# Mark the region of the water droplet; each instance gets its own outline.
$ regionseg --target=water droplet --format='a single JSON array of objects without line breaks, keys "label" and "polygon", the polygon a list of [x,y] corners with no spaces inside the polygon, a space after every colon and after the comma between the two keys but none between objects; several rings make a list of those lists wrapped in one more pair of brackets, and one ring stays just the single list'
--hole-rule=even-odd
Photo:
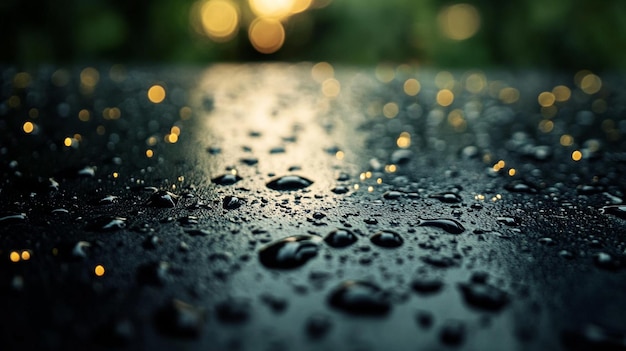
[{"label": "water droplet", "polygon": [[27,217],[25,213],[15,213],[11,214],[6,214],[2,216],[0,216],[0,224],[4,224],[11,223],[26,221]]},{"label": "water droplet", "polygon": [[440,193],[431,194],[427,197],[437,199],[442,202],[447,203],[460,203],[462,202],[462,198],[457,193],[451,192],[444,192]]},{"label": "water droplet", "polygon": [[347,229],[335,229],[328,234],[323,240],[330,246],[336,248],[340,248],[348,246],[354,244],[358,240],[357,236],[351,231]]},{"label": "water droplet", "polygon": [[398,233],[392,231],[386,230],[377,232],[370,237],[370,241],[374,244],[381,247],[392,248],[398,247],[402,245],[404,240]]},{"label": "water droplet", "polygon": [[293,235],[273,242],[260,249],[259,254],[259,259],[262,264],[268,268],[283,269],[293,269],[301,266],[309,260],[317,255],[319,249],[318,244],[322,239],[316,236],[306,235]]},{"label": "water droplet", "polygon": [[557,244],[556,243],[552,238],[547,237],[543,237],[539,239],[538,238],[538,242],[543,245],[549,246],[553,246]]},{"label": "water droplet", "polygon": [[398,199],[404,196],[404,195],[402,192],[398,191],[388,191],[383,194],[384,199],[393,200]]},{"label": "water droplet", "polygon": [[229,173],[213,178],[211,181],[216,184],[221,185],[230,185],[234,184],[243,179],[243,178],[236,174]]},{"label": "water droplet", "polygon": [[280,297],[267,293],[260,295],[260,300],[270,308],[273,312],[277,314],[281,313],[285,311],[288,305],[287,300],[284,298]]},{"label": "water droplet", "polygon": [[495,218],[497,221],[504,224],[508,226],[518,226],[520,225],[520,221],[518,218],[514,217],[508,217],[503,216]]},{"label": "water droplet", "polygon": [[330,317],[324,314],[319,314],[319,313],[310,316],[307,320],[305,325],[305,329],[308,336],[312,339],[319,339],[323,337],[331,330],[332,324]]},{"label": "water droplet", "polygon": [[441,278],[424,275],[421,275],[414,278],[411,282],[411,286],[414,291],[420,294],[431,294],[440,291],[444,284]]},{"label": "water droplet", "polygon": [[355,315],[376,316],[382,316],[387,314],[391,308],[388,294],[377,285],[369,282],[359,281],[345,281],[332,291],[329,297],[329,303],[332,307],[347,313]]},{"label": "water droplet", "polygon": [[502,290],[482,280],[472,280],[467,283],[460,283],[459,286],[465,300],[469,305],[478,309],[489,311],[498,311],[508,304],[509,300],[508,294]]},{"label": "water droplet", "polygon": [[322,219],[326,217],[326,214],[325,214],[321,212],[314,212],[312,216],[313,218],[318,220]]},{"label": "water droplet", "polygon": [[84,241],[78,241],[73,247],[71,251],[71,256],[75,258],[79,258],[82,259],[86,258],[88,255],[87,253],[89,248],[91,247],[91,243]]},{"label": "water droplet", "polygon": [[238,197],[232,196],[227,196],[225,197],[224,197],[222,205],[224,209],[231,210],[236,209],[242,206],[245,202],[244,200]]},{"label": "water droplet", "polygon": [[88,222],[86,228],[87,230],[107,232],[105,231],[113,231],[125,228],[127,219],[126,218],[111,216],[101,216],[95,218]]},{"label": "water droplet", "polygon": [[444,344],[452,346],[457,346],[463,343],[465,337],[466,329],[465,325],[462,321],[454,320],[447,320],[442,326],[440,330],[440,341]]},{"label": "water droplet", "polygon": [[174,299],[158,311],[156,318],[157,326],[161,333],[175,337],[188,338],[197,338],[200,334],[202,330],[204,322],[204,317],[205,313],[203,309],[191,305],[180,300]]},{"label": "water droplet", "polygon": [[249,158],[244,158],[240,159],[240,162],[249,166],[253,166],[257,164],[258,163],[258,159],[257,158],[247,157]]},{"label": "water droplet", "polygon": [[313,182],[306,178],[299,176],[293,175],[289,175],[276,178],[270,181],[266,185],[267,187],[274,190],[285,191],[289,191],[302,189],[310,186]]},{"label": "water droplet", "polygon": [[95,168],[88,166],[83,167],[85,168],[80,169],[77,171],[77,175],[83,177],[94,177],[95,175]]},{"label": "water droplet", "polygon": [[504,186],[505,189],[511,192],[524,193],[534,194],[537,193],[537,189],[529,184],[519,181],[515,181],[510,183],[509,183]]},{"label": "water droplet", "polygon": [[431,327],[433,323],[434,319],[432,313],[425,311],[418,311],[415,315],[416,323],[417,321],[418,325],[425,329]]},{"label": "water droplet", "polygon": [[460,222],[453,219],[430,219],[426,220],[423,220],[417,225],[422,226],[431,226],[440,228],[451,234],[459,234],[465,231],[465,229]]},{"label": "water droplet", "polygon": [[435,267],[442,268],[448,268],[458,266],[460,260],[454,257],[448,256],[442,254],[436,253],[438,254],[432,254],[422,257],[421,259],[423,262]]},{"label": "water droplet", "polygon": [[370,217],[365,219],[364,218],[364,222],[367,224],[373,225],[378,224],[378,222],[376,218]]},{"label": "water droplet", "polygon": [[167,191],[161,190],[151,195],[149,199],[146,204],[146,205],[154,207],[165,208],[171,208],[175,207],[178,202],[179,196]]},{"label": "water droplet", "polygon": [[561,336],[561,340],[568,350],[597,350],[618,351],[622,351],[626,350],[626,333],[622,330],[617,329],[613,330],[596,324],[588,324],[574,330],[568,330],[563,332]]},{"label": "water droplet", "polygon": [[336,186],[331,189],[332,192],[336,194],[344,194],[349,192],[349,188],[345,186]]},{"label": "water droplet", "polygon": [[144,264],[138,267],[136,279],[140,284],[158,286],[162,286],[166,284],[169,279],[169,275],[170,265],[166,262],[163,261],[159,262],[155,262]]},{"label": "water droplet", "polygon": [[597,184],[593,184],[589,185],[585,184],[581,184],[576,187],[577,191],[578,194],[585,195],[591,195],[601,193],[605,191],[605,190],[604,186]]},{"label": "water droplet", "polygon": [[112,195],[108,195],[101,198],[96,201],[95,202],[96,205],[107,205],[112,204],[118,201],[119,197]]},{"label": "water droplet", "polygon": [[626,219],[626,205],[612,205],[608,206],[605,206],[601,208],[600,209],[600,213],[613,215],[617,217],[622,219]]},{"label": "water droplet", "polygon": [[239,324],[247,322],[250,317],[251,311],[251,305],[249,299],[232,297],[228,299],[217,304],[215,308],[218,320],[223,323],[228,324]]},{"label": "water droplet", "polygon": [[615,258],[609,254],[602,252],[598,252],[594,257],[594,262],[597,267],[608,270],[615,270],[620,269],[622,265],[619,259]]},{"label": "water droplet", "polygon": [[220,154],[222,150],[221,149],[221,148],[214,146],[210,146],[212,147],[208,147],[207,150],[208,153],[214,155]]},{"label": "water droplet", "polygon": [[406,149],[400,149],[396,150],[391,154],[390,159],[391,164],[395,164],[400,165],[405,164],[409,162],[413,155],[413,151]]}]

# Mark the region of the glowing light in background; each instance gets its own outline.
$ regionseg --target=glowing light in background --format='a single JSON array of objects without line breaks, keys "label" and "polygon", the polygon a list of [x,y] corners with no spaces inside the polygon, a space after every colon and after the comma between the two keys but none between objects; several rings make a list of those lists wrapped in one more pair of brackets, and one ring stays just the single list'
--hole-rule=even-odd
[{"label": "glowing light in background", "polygon": [[105,273],[105,268],[101,265],[97,265],[94,270],[95,275],[99,277],[103,276]]},{"label": "glowing light in background", "polygon": [[388,64],[380,64],[376,67],[375,71],[375,75],[376,77],[380,82],[387,83],[391,82],[395,77],[395,72],[394,67]]},{"label": "glowing light in background", "polygon": [[19,72],[14,76],[13,83],[14,87],[18,89],[23,89],[29,86],[32,80],[30,75],[26,72]]},{"label": "glowing light in background", "polygon": [[319,62],[312,67],[311,71],[311,75],[314,80],[320,83],[324,82],[327,79],[334,77],[334,68],[330,63],[326,62]]},{"label": "glowing light in background", "polygon": [[552,131],[554,128],[554,124],[552,121],[548,120],[541,120],[539,124],[539,130],[544,133],[548,133]]},{"label": "glowing light in background", "polygon": [[22,128],[25,133],[28,134],[32,133],[34,130],[35,125],[31,122],[25,122]]},{"label": "glowing light in background", "polygon": [[396,117],[399,112],[399,108],[397,104],[393,102],[386,103],[383,107],[382,112],[383,110],[383,115],[388,118],[392,118]]},{"label": "glowing light in background", "polygon": [[471,73],[465,80],[465,89],[471,93],[478,94],[482,92],[486,87],[487,83],[485,75],[481,73]]},{"label": "glowing light in background", "polygon": [[15,263],[16,261],[17,263],[20,259],[20,254],[18,252],[14,251],[12,251],[9,256],[10,260]]},{"label": "glowing light in background", "polygon": [[596,74],[589,73],[582,78],[580,82],[580,87],[583,92],[590,95],[596,93],[600,90],[602,86],[602,82],[600,78]]},{"label": "glowing light in background", "polygon": [[411,143],[411,137],[410,133],[406,132],[402,132],[399,137],[398,137],[396,142],[398,147],[401,148],[406,148],[410,147]]},{"label": "glowing light in background", "polygon": [[543,107],[548,107],[553,105],[556,100],[555,96],[553,93],[549,92],[543,92],[539,94],[538,99],[538,103]]},{"label": "glowing light in background", "polygon": [[287,16],[291,14],[295,1],[293,0],[249,0],[250,7],[254,14],[260,17],[268,17],[275,18],[279,19]]},{"label": "glowing light in background", "polygon": [[508,175],[512,177],[513,175],[514,177],[516,173],[516,169],[513,168],[509,169],[508,174]]},{"label": "glowing light in background", "polygon": [[474,6],[462,3],[446,7],[441,10],[438,16],[438,21],[440,29],[445,36],[454,40],[464,40],[469,38],[476,34],[480,27],[480,16],[478,11]]},{"label": "glowing light in background", "polygon": [[293,3],[291,9],[291,13],[294,14],[300,13],[306,11],[311,5],[313,0],[294,0],[292,1]]},{"label": "glowing light in background", "polygon": [[31,256],[30,252],[28,251],[22,251],[21,255],[21,259],[25,261],[30,260]]},{"label": "glowing light in background", "polygon": [[79,111],[78,116],[79,120],[83,122],[86,122],[90,120],[90,113],[88,110],[84,109],[83,109]]},{"label": "glowing light in background", "polygon": [[160,85],[154,85],[149,88],[149,89],[147,93],[148,98],[151,102],[156,104],[160,103],[165,99],[166,95],[165,89]]},{"label": "glowing light in background", "polygon": [[147,158],[151,158],[155,155],[154,154],[153,150],[149,149],[147,149],[145,153]]},{"label": "glowing light in background", "polygon": [[571,156],[573,161],[580,161],[582,158],[582,153],[578,150],[574,150],[576,151],[573,151]]},{"label": "glowing light in background", "polygon": [[437,102],[439,105],[444,107],[449,106],[453,103],[454,99],[454,94],[448,89],[441,89],[437,94],[436,98]]},{"label": "glowing light in background", "polygon": [[325,80],[322,84],[322,93],[327,97],[336,97],[340,94],[341,88],[340,82],[333,78],[330,78]]},{"label": "glowing light in background", "polygon": [[285,31],[281,22],[275,19],[261,18],[256,18],[249,27],[249,37],[250,41],[256,50],[264,54],[270,54],[279,50],[284,43],[285,37]]},{"label": "glowing light in background", "polygon": [[417,79],[415,79],[411,78],[406,80],[403,87],[405,93],[410,96],[415,96],[419,93],[421,89],[421,85]]},{"label": "glowing light in background", "polygon": [[574,143],[574,139],[571,135],[565,134],[560,137],[560,144],[563,146],[570,146]]},{"label": "glowing light in background", "polygon": [[498,95],[499,99],[504,103],[506,104],[510,104],[514,103],[518,101],[520,95],[518,90],[514,88],[510,87],[506,87],[502,89],[501,89]]},{"label": "glowing light in background", "polygon": [[229,41],[235,34],[239,24],[239,12],[237,6],[232,2],[228,0],[210,0],[203,3],[200,10],[200,16],[202,28],[207,36],[213,40],[219,42]]},{"label": "glowing light in background", "polygon": [[571,95],[571,90],[566,86],[562,85],[558,85],[553,88],[552,93],[555,97],[556,102],[564,102],[570,99]]}]

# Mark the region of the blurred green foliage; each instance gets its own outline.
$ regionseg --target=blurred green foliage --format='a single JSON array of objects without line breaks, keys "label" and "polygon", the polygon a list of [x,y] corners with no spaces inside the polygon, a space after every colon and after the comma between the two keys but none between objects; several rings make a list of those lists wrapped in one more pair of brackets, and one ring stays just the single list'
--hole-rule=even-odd
[{"label": "blurred green foliage", "polygon": [[[189,15],[193,0],[43,0],[37,1],[3,0],[0,4],[0,27],[4,47],[0,52],[0,62],[15,64],[105,62],[152,63],[191,63],[198,64],[217,61],[298,60],[326,60],[339,63],[369,65],[384,61],[408,62],[445,67],[533,67],[559,69],[626,69],[626,22],[622,18],[626,13],[626,0],[482,0],[464,1],[478,8],[481,18],[481,27],[477,34],[461,42],[444,37],[438,27],[437,17],[442,8],[461,1],[426,0],[334,0],[328,6],[295,15],[286,22],[286,42],[276,54],[264,55],[256,52],[248,41],[246,26],[242,26],[235,38],[225,43],[216,43],[196,33],[190,26]],[[236,0],[244,12],[247,5],[245,0]]]}]

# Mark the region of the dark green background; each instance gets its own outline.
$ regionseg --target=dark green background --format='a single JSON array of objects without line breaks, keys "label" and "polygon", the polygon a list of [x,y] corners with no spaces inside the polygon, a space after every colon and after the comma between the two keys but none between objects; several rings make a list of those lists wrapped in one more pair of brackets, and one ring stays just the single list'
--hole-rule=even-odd
[{"label": "dark green background", "polygon": [[[308,11],[290,18],[286,25],[287,37],[284,47],[275,54],[263,55],[256,52],[249,43],[244,26],[235,38],[228,43],[215,43],[196,34],[189,26],[189,13],[193,0],[43,0],[39,1],[3,0],[0,4],[0,28],[3,40],[0,61],[11,64],[120,62],[139,63],[185,63],[202,64],[216,61],[299,60],[327,60],[338,63],[369,65],[384,61],[409,62],[441,67],[526,67],[560,69],[626,69],[626,0],[485,0],[467,1],[479,9],[482,19],[481,29],[474,37],[460,42],[447,39],[437,29],[437,13],[442,7],[459,2],[432,0],[334,0],[328,7]],[[238,0],[243,12],[249,11],[246,1]]]}]

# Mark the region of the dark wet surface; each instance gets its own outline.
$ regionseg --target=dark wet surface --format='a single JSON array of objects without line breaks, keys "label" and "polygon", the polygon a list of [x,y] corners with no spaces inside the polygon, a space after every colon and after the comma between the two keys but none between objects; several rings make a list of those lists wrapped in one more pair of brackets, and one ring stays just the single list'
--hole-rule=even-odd
[{"label": "dark wet surface", "polygon": [[[626,184],[626,87],[622,76],[579,74],[480,72],[476,71],[443,73],[400,66],[393,75],[376,74],[374,69],[337,68],[326,83],[311,78],[312,64],[220,65],[204,69],[99,67],[95,70],[40,68],[26,74],[4,67],[0,93],[0,311],[0,349],[71,349],[220,350],[417,350],[475,349],[480,350],[626,350],[626,248],[623,198]],[[162,103],[152,103],[146,94],[152,84],[164,85],[167,95]],[[406,80],[418,78],[419,94],[403,90]]]}]

